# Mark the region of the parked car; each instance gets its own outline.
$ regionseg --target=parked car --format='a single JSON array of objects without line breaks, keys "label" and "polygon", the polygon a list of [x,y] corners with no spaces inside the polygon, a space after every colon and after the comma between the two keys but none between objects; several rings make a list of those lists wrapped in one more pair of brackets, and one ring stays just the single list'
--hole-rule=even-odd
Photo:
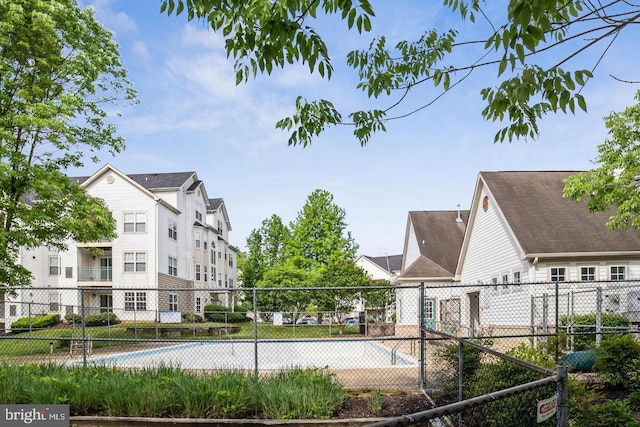
[{"label": "parked car", "polygon": [[306,318],[302,318],[297,321],[296,324],[301,325],[317,325],[317,321],[315,318],[309,317],[310,318],[304,317]]},{"label": "parked car", "polygon": [[358,319],[354,317],[350,317],[345,320],[345,325],[348,326],[355,326],[359,325],[359,321]]}]

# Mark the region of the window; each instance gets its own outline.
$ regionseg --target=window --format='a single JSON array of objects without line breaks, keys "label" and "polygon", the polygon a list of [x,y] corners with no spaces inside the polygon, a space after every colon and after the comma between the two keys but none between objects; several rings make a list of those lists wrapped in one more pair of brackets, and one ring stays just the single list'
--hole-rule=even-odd
[{"label": "window", "polygon": [[222,287],[222,273],[218,273],[218,283],[219,287]]},{"label": "window", "polygon": [[508,274],[503,274],[502,277],[502,283],[504,288],[508,288],[508,282],[509,282],[508,278]]},{"label": "window", "polygon": [[199,264],[195,264],[195,279],[196,281],[200,281],[201,279],[201,265]]},{"label": "window", "polygon": [[225,274],[225,287],[228,287],[228,276],[229,275]]},{"label": "window", "polygon": [[49,294],[49,311],[52,312],[59,312],[60,310],[60,294],[57,292],[53,292]]},{"label": "window", "polygon": [[123,220],[124,226],[123,231],[126,233],[141,233],[146,231],[146,212],[124,212],[123,214],[124,222]]},{"label": "window", "polygon": [[195,216],[197,220],[201,222],[203,221],[203,217],[202,213],[197,210],[195,210]]},{"label": "window", "polygon": [[521,275],[520,271],[517,271],[513,273],[513,283],[519,284],[520,282],[521,284]]},{"label": "window", "polygon": [[195,246],[196,248],[200,248],[201,244],[201,233],[198,231],[196,231],[195,234]]},{"label": "window", "polygon": [[219,220],[217,222],[218,228],[218,230],[221,234],[222,232],[222,222],[223,221]]},{"label": "window", "polygon": [[73,278],[73,267],[65,267],[65,278]]},{"label": "window", "polygon": [[124,252],[124,272],[146,272],[146,252]]},{"label": "window", "polygon": [[231,254],[229,254],[229,266],[232,267],[233,267],[233,259]]},{"label": "window", "polygon": [[215,250],[213,245],[212,244],[211,255],[211,263],[215,263]]},{"label": "window", "polygon": [[233,287],[233,279],[229,279],[229,287]]},{"label": "window", "polygon": [[207,248],[207,244],[208,244],[207,240],[204,240],[203,243],[203,248],[206,252]]},{"label": "window", "polygon": [[610,279],[613,280],[625,280],[625,266],[611,266],[610,269]]},{"label": "window", "polygon": [[177,276],[177,258],[170,256],[168,258],[168,274],[172,276]]},{"label": "window", "polygon": [[146,292],[125,292],[125,311],[141,311],[146,310]]},{"label": "window", "polygon": [[49,259],[49,275],[56,276],[60,275],[61,273],[61,257],[59,256],[50,256]]},{"label": "window", "polygon": [[174,221],[170,219],[169,221],[168,230],[168,235],[170,239],[177,240],[177,223]]},{"label": "window", "polygon": [[596,269],[595,267],[581,267],[580,270],[580,280],[583,281],[595,281],[596,279],[595,275]]},{"label": "window", "polygon": [[205,264],[204,269],[204,282],[207,282],[208,281],[208,277],[207,270],[208,272],[208,268]]},{"label": "window", "polygon": [[178,310],[178,295],[176,294],[169,294],[169,311],[172,312],[177,312]]},{"label": "window", "polygon": [[566,280],[566,268],[564,267],[554,267],[550,269],[551,277],[550,276],[551,281],[556,282],[565,282]]},{"label": "window", "polygon": [[195,311],[197,312],[201,312],[201,298],[199,297],[196,298],[196,302]]},{"label": "window", "polygon": [[218,253],[218,259],[221,259],[222,257],[222,253],[220,250]]},{"label": "window", "polygon": [[497,277],[493,277],[491,280],[492,286],[493,284],[493,289],[496,290],[497,290],[498,277],[497,279]]}]

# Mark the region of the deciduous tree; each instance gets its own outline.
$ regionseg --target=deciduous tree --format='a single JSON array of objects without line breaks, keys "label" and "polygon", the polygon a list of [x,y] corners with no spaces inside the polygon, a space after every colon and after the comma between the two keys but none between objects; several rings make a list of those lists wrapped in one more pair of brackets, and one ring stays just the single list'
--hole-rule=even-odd
[{"label": "deciduous tree", "polygon": [[338,260],[353,259],[358,247],[351,235],[346,229],[346,212],[334,202],[333,195],[325,190],[317,189],[310,194],[301,210],[290,227],[292,231],[290,242],[287,248],[287,257],[296,259],[303,263],[301,267],[309,269],[317,268]]},{"label": "deciduous tree", "polygon": [[95,20],[91,9],[80,9],[74,0],[0,0],[0,137],[0,286],[29,284],[30,273],[19,264],[19,248],[32,248],[43,245],[63,250],[69,237],[79,241],[95,241],[113,236],[115,224],[104,202],[93,198],[63,174],[67,167],[80,166],[85,155],[102,150],[113,153],[122,151],[124,143],[115,130],[102,106],[123,101],[133,101],[135,97],[119,59],[119,50],[110,33]]},{"label": "deciduous tree", "polygon": [[[349,124],[360,143],[365,144],[374,132],[386,129],[386,123],[424,110],[478,69],[491,68],[502,81],[481,90],[480,95],[486,103],[481,115],[487,120],[508,122],[497,133],[494,140],[501,141],[522,137],[533,138],[538,135],[540,118],[549,113],[586,110],[587,104],[581,92],[621,33],[633,31],[634,24],[640,23],[640,5],[622,0],[613,0],[604,3],[590,0],[511,0],[500,3],[503,13],[495,13],[495,3],[478,0],[443,0],[443,6],[460,15],[460,25],[444,31],[428,28],[411,40],[400,40],[390,45],[385,35],[377,37],[367,47],[347,53],[346,61],[360,76],[356,87],[372,98],[390,97],[386,107],[341,113],[329,99],[309,100],[297,97],[295,114],[278,122],[277,127],[292,131],[288,143],[306,145],[327,128],[341,124]],[[371,29],[375,12],[369,0],[162,0],[161,12],[179,15],[185,11],[187,18],[204,20],[225,38],[227,54],[233,58],[238,83],[257,73],[271,73],[273,69],[300,62],[329,79],[334,71],[328,46],[312,25],[315,18],[322,14],[342,20],[347,28],[365,32]],[[406,101],[415,94],[423,104],[405,109]],[[407,7],[401,2],[395,2],[394,7]],[[416,92],[427,87],[432,88],[426,92]]]},{"label": "deciduous tree", "polygon": [[[599,166],[589,171],[579,173],[568,178],[565,187],[565,195],[579,201],[586,197],[589,211],[604,211],[612,208],[613,212],[606,225],[612,229],[623,229],[631,226],[640,231],[640,103],[627,108],[621,112],[613,112],[605,118],[605,124],[609,132],[610,137],[598,147],[599,154],[594,162]],[[636,100],[640,101],[640,90],[636,95]]]},{"label": "deciduous tree", "polygon": [[244,287],[252,287],[263,278],[264,273],[268,268],[284,261],[284,256],[285,246],[290,236],[290,229],[284,224],[279,216],[275,214],[264,220],[260,228],[252,230],[247,240],[247,245],[248,251],[246,255],[239,264],[239,268],[242,273],[242,282]]}]

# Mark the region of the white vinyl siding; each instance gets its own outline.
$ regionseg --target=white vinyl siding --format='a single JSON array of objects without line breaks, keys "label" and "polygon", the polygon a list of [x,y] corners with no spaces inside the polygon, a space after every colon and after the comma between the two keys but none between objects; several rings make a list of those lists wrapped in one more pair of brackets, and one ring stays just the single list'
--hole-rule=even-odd
[{"label": "white vinyl siding", "polygon": [[[482,210],[482,200],[486,194],[483,190],[475,214],[475,221],[469,237],[466,255],[460,272],[461,283],[465,284],[482,282],[490,283],[492,278],[502,271],[522,271],[527,267],[527,263],[521,259],[520,250],[496,207],[495,203],[489,195],[488,210]],[[527,280],[526,273],[522,279]]]}]

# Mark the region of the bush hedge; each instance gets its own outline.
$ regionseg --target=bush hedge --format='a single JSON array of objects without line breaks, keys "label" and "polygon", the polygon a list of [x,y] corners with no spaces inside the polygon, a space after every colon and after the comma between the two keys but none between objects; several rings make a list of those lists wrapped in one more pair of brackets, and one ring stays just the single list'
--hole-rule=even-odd
[{"label": "bush hedge", "polygon": [[[585,350],[595,348],[596,334],[595,336],[596,313],[588,313],[590,314],[576,315],[572,316],[572,323],[579,326],[574,327],[575,334],[574,341],[574,351]],[[624,315],[612,313],[602,313],[601,317],[601,321],[603,328],[603,332],[607,333],[607,328],[626,328],[630,326],[630,320]],[[561,326],[568,326],[568,316],[565,315],[560,317],[559,321]],[[619,334],[621,331],[617,331]]]},{"label": "bush hedge", "polygon": [[228,308],[224,306],[215,304],[210,304],[205,306],[205,317],[208,321],[212,322],[229,323],[237,323],[249,321],[250,319],[246,317],[246,312],[233,312]]},{"label": "bush hedge", "polygon": [[60,318],[59,314],[48,314],[44,315],[28,317],[24,317],[17,320],[11,324],[12,331],[17,332],[21,330],[27,330],[31,327],[32,328],[44,328],[52,326],[57,324],[60,322]]},{"label": "bush hedge", "polygon": [[203,317],[197,314],[193,313],[183,313],[181,316],[183,324],[184,323],[199,323],[203,322]]},{"label": "bush hedge", "polygon": [[[121,322],[113,312],[105,312],[101,313],[87,316],[85,320],[85,326],[104,326],[113,325]],[[65,321],[66,321],[70,324],[74,324],[77,326],[81,325],[82,321],[81,315],[74,313],[69,313],[64,316]]]}]

